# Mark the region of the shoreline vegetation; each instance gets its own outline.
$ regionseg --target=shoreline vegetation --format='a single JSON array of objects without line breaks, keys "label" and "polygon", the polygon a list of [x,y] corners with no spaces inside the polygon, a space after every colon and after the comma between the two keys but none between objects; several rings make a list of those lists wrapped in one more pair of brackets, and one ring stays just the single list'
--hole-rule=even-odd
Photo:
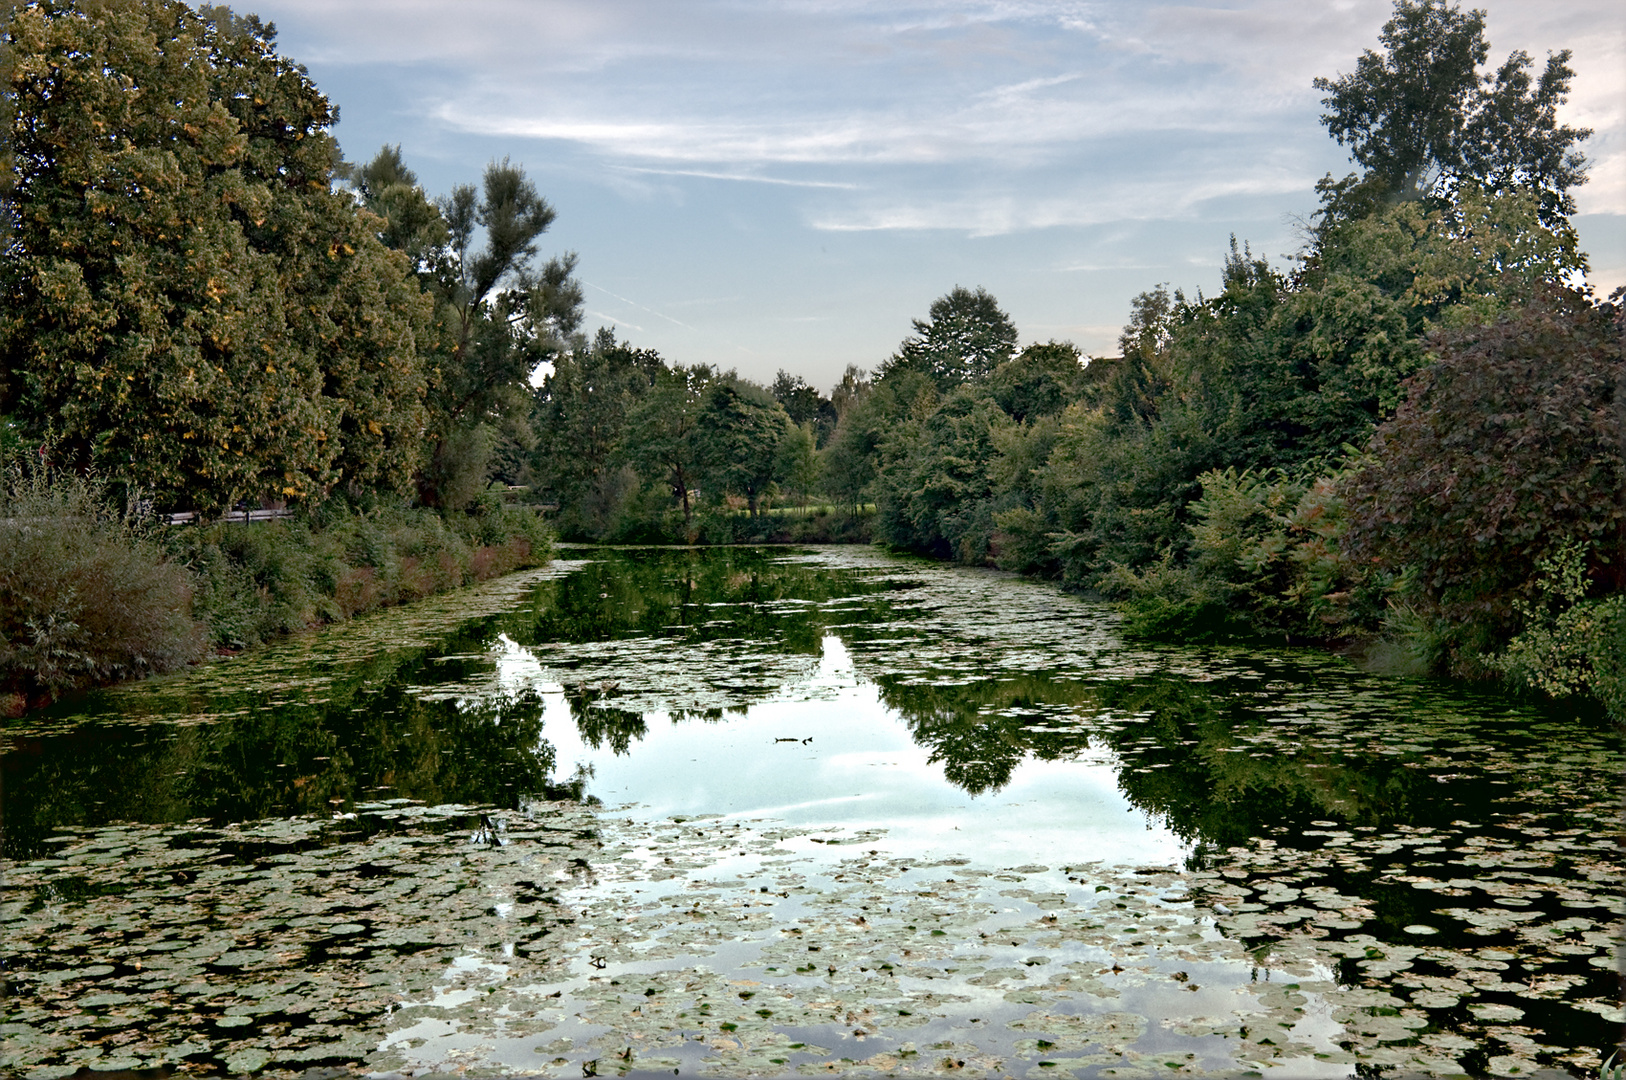
[{"label": "shoreline vegetation", "polygon": [[[1327,132],[1349,150],[1356,171],[1324,178],[1299,251],[1278,267],[1233,238],[1214,296],[1155,285],[1135,297],[1115,355],[1090,357],[1068,341],[1029,342],[986,289],[954,286],[872,372],[851,364],[828,394],[784,370],[767,386],[707,363],[678,364],[602,329],[589,336],[575,253],[538,254],[556,212],[508,158],[438,199],[427,195],[395,146],[347,163],[331,133],[337,112],[257,17],[167,0],[56,0],[19,6],[1,29],[0,455],[9,470],[0,519],[0,712],[13,713],[71,690],[139,676],[547,559],[552,541],[627,544],[879,542],[892,550],[1031,574],[1118,601],[1131,637],[1355,645],[1374,667],[1491,680],[1551,696],[1588,695],[1626,722],[1626,291],[1599,302],[1571,221],[1589,133],[1558,122],[1573,77],[1568,50],[1488,67],[1483,13],[1440,0],[1395,0],[1393,16],[1350,74],[1318,80]],[[290,507],[284,521],[157,528],[149,514]]]},{"label": "shoreline vegetation", "polygon": [[181,669],[216,655],[229,655],[296,633],[545,563],[552,557],[552,538],[534,508],[505,505],[494,491],[471,513],[445,515],[421,508],[356,506],[337,500],[281,520],[250,524],[230,522],[169,526],[110,511],[106,489],[84,477],[16,471],[0,505],[0,717],[14,717],[69,693]]}]

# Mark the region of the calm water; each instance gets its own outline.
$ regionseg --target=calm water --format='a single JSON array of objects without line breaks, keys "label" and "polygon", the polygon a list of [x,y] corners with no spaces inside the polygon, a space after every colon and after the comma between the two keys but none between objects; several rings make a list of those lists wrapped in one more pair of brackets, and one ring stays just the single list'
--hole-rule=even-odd
[{"label": "calm water", "polygon": [[45,1079],[90,1069],[292,1074],[317,1066],[384,1074],[595,1075],[1354,1076],[1591,1074],[1621,1028],[1613,939],[1619,920],[1616,780],[1625,757],[1617,732],[1578,709],[1537,708],[1455,685],[1376,678],[1314,651],[1126,646],[1109,609],[1015,577],[836,549],[574,551],[552,567],[24,718],[5,732],[2,1070]]}]

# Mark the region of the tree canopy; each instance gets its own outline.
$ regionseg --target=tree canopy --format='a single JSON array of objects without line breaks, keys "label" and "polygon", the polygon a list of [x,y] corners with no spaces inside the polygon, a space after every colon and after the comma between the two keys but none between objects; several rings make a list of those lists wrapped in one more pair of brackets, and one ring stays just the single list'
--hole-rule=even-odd
[{"label": "tree canopy", "polygon": [[566,353],[581,324],[582,289],[573,276],[577,257],[571,252],[539,263],[538,240],[557,216],[521,167],[506,159],[488,164],[480,185],[458,184],[446,198],[431,203],[404,162],[398,147],[384,146],[372,160],[347,172],[364,204],[383,219],[380,240],[410,257],[424,287],[434,296],[438,335],[437,348],[427,367],[428,461],[419,476],[419,495],[427,504],[463,507],[491,476],[500,439],[530,450],[537,436],[531,425],[531,373]]},{"label": "tree canopy", "polygon": [[1383,51],[1364,50],[1352,72],[1334,79],[1316,78],[1313,86],[1325,92],[1323,123],[1367,175],[1324,184],[1324,193],[1348,197],[1363,183],[1379,191],[1412,197],[1469,180],[1499,190],[1523,187],[1539,192],[1545,221],[1550,225],[1575,210],[1571,189],[1586,181],[1587,161],[1577,148],[1592,132],[1558,123],[1556,109],[1566,100],[1574,74],[1569,49],[1550,54],[1539,76],[1532,76],[1532,58],[1517,50],[1494,72],[1480,72],[1490,52],[1484,33],[1484,10],[1463,10],[1450,0],[1396,0],[1393,14],[1379,35]]},{"label": "tree canopy", "polygon": [[981,287],[973,291],[958,286],[930,304],[928,320],[912,320],[914,333],[901,344],[898,351],[878,372],[883,377],[894,371],[917,371],[930,377],[940,389],[948,389],[965,382],[981,380],[1014,354],[1018,339],[1016,327],[991,294]]},{"label": "tree canopy", "polygon": [[307,498],[340,483],[398,485],[417,468],[421,448],[430,303],[419,295],[406,260],[385,248],[346,195],[334,190],[333,109],[299,66],[276,53],[274,26],[218,8],[195,12],[179,2],[40,0],[17,9],[5,27],[8,168],[3,217],[0,408],[57,440],[58,455],[181,505],[211,508],[247,497]]}]

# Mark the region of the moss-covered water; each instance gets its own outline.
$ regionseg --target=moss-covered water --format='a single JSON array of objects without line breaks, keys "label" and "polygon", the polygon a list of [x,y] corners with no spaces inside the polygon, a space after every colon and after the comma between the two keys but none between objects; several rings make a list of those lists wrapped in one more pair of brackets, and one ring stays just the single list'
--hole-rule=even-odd
[{"label": "moss-covered water", "polygon": [[1114,636],[1111,612],[1038,583],[843,549],[578,552],[552,566],[195,671],[86,698],[11,725],[4,745],[4,1000],[0,1068],[38,1078],[94,1070],[541,1074],[1127,1076],[1586,1075],[1618,1032],[1618,734],[1595,718],[1442,684],[1378,679],[1316,652],[1127,647]]}]

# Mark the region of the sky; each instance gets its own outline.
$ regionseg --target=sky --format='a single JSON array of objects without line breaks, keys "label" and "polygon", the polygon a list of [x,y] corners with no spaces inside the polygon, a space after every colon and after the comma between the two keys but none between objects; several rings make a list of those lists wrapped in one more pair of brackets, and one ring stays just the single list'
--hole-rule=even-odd
[{"label": "sky", "polygon": [[[1023,342],[1069,339],[1090,355],[1112,355],[1133,296],[1159,284],[1215,292],[1231,235],[1278,264],[1297,250],[1319,177],[1351,171],[1346,152],[1325,133],[1314,78],[1348,73],[1392,11],[1388,0],[1208,0],[1128,3],[800,0],[240,0],[238,6],[277,24],[280,45],[342,110],[335,134],[352,161],[395,143],[432,196],[478,180],[487,162],[508,158],[523,167],[558,213],[542,253],[577,252],[590,332],[601,326],[678,364],[709,363],[766,382],[781,368],[827,390],[850,363],[872,370],[891,354],[935,299],[957,285],[988,288],[1017,324]],[[1485,0],[1492,63],[1521,48],[1542,64],[1548,51],[1572,48],[1577,76],[1561,120],[1595,130],[1583,147],[1593,163],[1575,221],[1600,295],[1626,282],[1626,7],[1617,0]]]}]

